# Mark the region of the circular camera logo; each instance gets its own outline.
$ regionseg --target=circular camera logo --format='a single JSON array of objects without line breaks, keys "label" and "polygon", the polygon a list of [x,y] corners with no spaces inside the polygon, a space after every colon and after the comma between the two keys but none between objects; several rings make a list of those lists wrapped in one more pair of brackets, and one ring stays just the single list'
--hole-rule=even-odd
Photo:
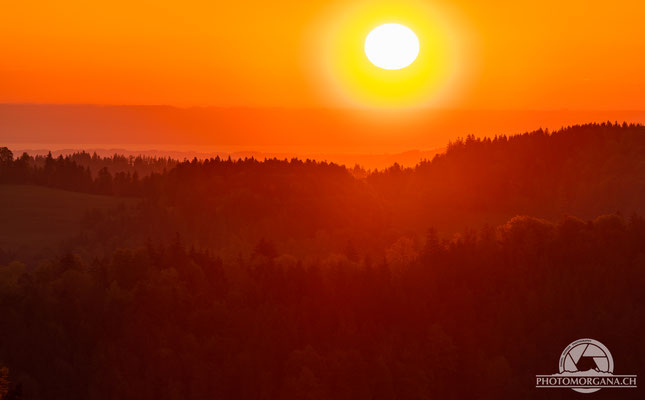
[{"label": "circular camera logo", "polygon": [[536,388],[568,388],[581,393],[592,393],[604,388],[636,388],[636,375],[615,375],[613,357],[605,345],[593,339],[579,339],[568,345],[562,353],[559,362],[559,373],[548,375],[536,375]]},{"label": "circular camera logo", "polygon": [[[580,339],[570,344],[563,352],[560,358],[559,369],[560,374],[574,376],[578,375],[591,376],[612,376],[614,366],[611,354],[607,348],[601,343],[592,339]],[[601,389],[599,388],[573,388],[573,390],[584,393],[590,393]]]}]

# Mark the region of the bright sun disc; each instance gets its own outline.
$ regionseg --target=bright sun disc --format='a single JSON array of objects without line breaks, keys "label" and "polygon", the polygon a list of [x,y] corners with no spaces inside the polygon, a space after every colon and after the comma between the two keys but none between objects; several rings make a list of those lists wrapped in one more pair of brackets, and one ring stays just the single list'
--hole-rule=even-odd
[{"label": "bright sun disc", "polygon": [[367,36],[365,43],[365,54],[372,64],[380,68],[390,70],[396,70],[404,68],[413,63],[419,54],[419,41],[415,33],[410,29],[403,25],[395,23],[388,23],[374,28]]}]

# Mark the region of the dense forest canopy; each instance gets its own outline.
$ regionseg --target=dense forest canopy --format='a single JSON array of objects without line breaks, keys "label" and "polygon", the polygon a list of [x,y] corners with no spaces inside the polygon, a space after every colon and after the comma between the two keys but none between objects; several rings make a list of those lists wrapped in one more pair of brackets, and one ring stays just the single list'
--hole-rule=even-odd
[{"label": "dense forest canopy", "polygon": [[[27,184],[130,199],[118,208],[86,211],[78,229],[62,242],[55,255],[39,257],[0,247],[0,398],[141,399],[313,399],[538,398],[533,381],[535,374],[556,372],[559,353],[574,339],[591,336],[610,346],[620,372],[639,373],[645,358],[645,344],[640,340],[645,315],[645,219],[645,143],[645,126],[606,123],[570,127],[551,133],[544,131],[482,139],[469,136],[449,144],[445,153],[414,167],[370,171],[309,160],[185,160],[99,158],[82,153],[64,158],[15,156],[6,148],[0,149],[0,182],[13,187]],[[570,393],[559,391],[548,394],[562,399]],[[639,398],[640,392],[630,391],[624,397]]]}]

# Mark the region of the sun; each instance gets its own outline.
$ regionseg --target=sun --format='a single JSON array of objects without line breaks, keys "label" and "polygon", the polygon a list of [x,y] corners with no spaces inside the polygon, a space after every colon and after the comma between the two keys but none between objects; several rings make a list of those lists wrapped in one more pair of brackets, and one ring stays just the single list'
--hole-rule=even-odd
[{"label": "sun", "polygon": [[364,50],[367,57],[371,63],[380,68],[388,70],[398,70],[406,67],[413,63],[417,58],[420,47],[417,35],[409,28],[403,25],[396,23],[388,23],[379,26],[370,31],[365,40]]},{"label": "sun", "polygon": [[317,83],[320,91],[332,101],[343,106],[363,108],[379,107],[393,109],[439,107],[445,107],[457,97],[473,64],[467,52],[470,36],[449,8],[445,8],[434,2],[422,0],[353,0],[345,2],[336,2],[312,29],[310,36],[313,40],[304,42],[311,67],[313,82]]}]

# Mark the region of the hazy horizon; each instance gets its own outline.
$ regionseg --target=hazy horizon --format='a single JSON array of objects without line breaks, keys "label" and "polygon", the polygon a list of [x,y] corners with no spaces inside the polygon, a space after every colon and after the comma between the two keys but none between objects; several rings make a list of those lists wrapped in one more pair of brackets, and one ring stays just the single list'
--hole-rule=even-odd
[{"label": "hazy horizon", "polygon": [[555,130],[572,125],[596,122],[614,121],[633,123],[645,123],[645,110],[508,110],[410,109],[400,110],[267,107],[180,107],[165,105],[20,104],[0,104],[0,136],[2,143],[16,149],[46,150],[121,149],[128,151],[183,152],[212,154],[253,153],[306,156],[315,155],[393,155],[416,151],[422,152],[435,151],[446,146],[449,141],[471,134],[479,137],[518,134],[539,129]]}]

